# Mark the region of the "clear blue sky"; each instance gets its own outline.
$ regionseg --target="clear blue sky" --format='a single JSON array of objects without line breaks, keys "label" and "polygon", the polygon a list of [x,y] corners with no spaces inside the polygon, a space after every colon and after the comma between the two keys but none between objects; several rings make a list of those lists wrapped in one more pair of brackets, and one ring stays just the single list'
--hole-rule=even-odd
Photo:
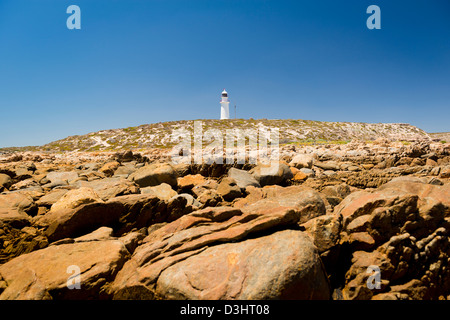
[{"label": "clear blue sky", "polygon": [[[404,122],[413,124],[429,132],[450,131],[450,0],[393,1],[377,0],[309,1],[261,0],[70,0],[0,0],[0,147],[40,145],[72,135],[170,120],[219,118],[220,114],[219,98],[223,87],[229,92],[232,107],[236,102],[238,118],[299,119],[331,121],[382,122]],[[67,6],[75,4],[81,8],[81,30],[70,30],[66,28]],[[381,30],[370,30],[366,27],[367,7],[376,3],[381,9]]]}]

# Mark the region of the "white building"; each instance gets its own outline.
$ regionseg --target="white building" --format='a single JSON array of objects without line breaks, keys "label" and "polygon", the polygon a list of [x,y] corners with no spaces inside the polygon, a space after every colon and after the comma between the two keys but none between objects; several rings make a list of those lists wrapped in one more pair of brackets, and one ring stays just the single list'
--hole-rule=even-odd
[{"label": "white building", "polygon": [[228,94],[224,89],[221,95],[221,102],[220,100],[221,108],[221,114],[220,119],[229,119],[229,103]]}]

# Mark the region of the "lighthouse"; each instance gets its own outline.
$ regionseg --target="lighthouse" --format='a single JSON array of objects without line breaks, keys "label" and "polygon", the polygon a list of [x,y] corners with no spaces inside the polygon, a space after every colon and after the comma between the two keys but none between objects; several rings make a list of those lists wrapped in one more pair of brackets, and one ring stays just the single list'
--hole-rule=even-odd
[{"label": "lighthouse", "polygon": [[220,119],[229,119],[229,103],[228,94],[225,89],[224,89],[221,95],[221,102],[220,100],[221,108],[221,114]]}]

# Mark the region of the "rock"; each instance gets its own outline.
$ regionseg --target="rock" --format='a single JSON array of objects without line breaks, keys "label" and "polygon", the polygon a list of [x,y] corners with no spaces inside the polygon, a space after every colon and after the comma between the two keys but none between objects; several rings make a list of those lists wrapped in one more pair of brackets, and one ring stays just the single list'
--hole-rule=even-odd
[{"label": "rock", "polygon": [[141,187],[155,186],[165,182],[175,188],[177,187],[177,177],[175,171],[171,165],[166,163],[155,163],[139,168],[137,171],[130,175],[128,179],[137,183]]},{"label": "rock", "polygon": [[194,186],[202,184],[206,182],[206,178],[199,174],[194,174],[196,175],[188,175],[181,177],[177,178],[178,187],[183,190],[185,190],[192,189]]},{"label": "rock", "polygon": [[293,180],[296,181],[303,181],[307,179],[308,177],[309,176],[301,171],[300,171],[294,175]]},{"label": "rock", "polygon": [[51,206],[51,211],[55,211],[67,209],[73,209],[79,206],[86,204],[99,202],[103,202],[102,200],[95,192],[92,188],[82,187],[81,188],[68,191]]},{"label": "rock", "polygon": [[140,231],[134,231],[136,232],[131,232],[119,238],[119,239],[125,246],[130,253],[133,253],[137,247],[137,246],[141,244],[142,240],[145,238],[146,234]]},{"label": "rock", "polygon": [[272,162],[271,165],[260,164],[250,170],[250,172],[256,180],[262,186],[278,184],[285,184],[288,180],[293,178],[293,175],[288,165],[282,162]]},{"label": "rock", "polygon": [[366,170],[370,170],[370,169],[374,168],[375,165],[371,163],[367,163],[369,164],[361,164],[361,167]]},{"label": "rock", "polygon": [[20,229],[14,227],[18,225],[10,224],[8,225],[4,224],[0,224],[0,265],[20,255],[34,251],[48,246],[48,241],[41,231],[34,227],[19,225]]},{"label": "rock", "polygon": [[240,241],[253,234],[264,232],[282,227],[295,226],[299,218],[293,209],[280,207],[274,209],[261,206],[245,213],[236,208],[226,207],[207,208],[184,215],[170,223],[162,226],[148,235],[134,253],[132,258],[124,267],[114,282],[113,287],[115,298],[122,299],[129,298],[131,293],[138,291],[141,296],[154,297],[155,293],[154,287],[161,272],[168,267],[188,257],[197,254],[207,247],[223,243]]},{"label": "rock", "polygon": [[139,194],[137,195],[130,195],[113,198],[105,202],[97,202],[85,204],[75,208],[71,208],[49,212],[38,221],[39,225],[48,226],[45,232],[50,242],[65,238],[73,238],[90,232],[102,226],[109,226],[115,228],[119,234],[129,231],[134,227],[141,228],[152,222],[161,222],[167,219],[166,205],[161,203],[159,199],[152,195]]},{"label": "rock", "polygon": [[134,153],[130,150],[131,151],[119,152],[113,155],[112,159],[121,163],[135,161],[139,163],[147,162],[148,160],[148,158],[147,157],[143,157],[140,153]]},{"label": "rock", "polygon": [[12,180],[10,176],[6,174],[0,173],[0,192],[4,190],[5,189],[9,189],[9,188],[12,184]]},{"label": "rock", "polygon": [[415,166],[421,166],[425,165],[425,160],[420,158],[414,158],[412,162],[411,161],[410,166],[414,167]]},{"label": "rock", "polygon": [[438,165],[436,161],[429,158],[426,160],[426,161],[425,165],[429,166],[433,166],[433,167]]},{"label": "rock", "polygon": [[222,180],[219,184],[217,189],[217,193],[226,201],[230,201],[234,200],[234,199],[242,196],[241,188],[237,185],[235,180],[233,178],[227,177],[222,179]]},{"label": "rock", "polygon": [[218,188],[218,184],[217,181],[209,179],[204,182],[204,183],[197,185],[192,188],[192,193],[198,197],[200,197],[203,192],[204,194],[204,191],[211,190],[215,190]]},{"label": "rock", "polygon": [[189,163],[178,163],[176,164],[172,164],[177,176],[180,177],[187,176],[185,175],[191,174],[191,164]]},{"label": "rock", "polygon": [[33,173],[33,171],[29,170],[28,166],[24,166],[22,165],[14,168],[13,174],[13,178],[17,181],[20,181],[28,179],[32,177]]},{"label": "rock", "polygon": [[[198,292],[203,292],[202,299],[217,295],[212,299],[226,298],[241,299],[250,298],[250,291],[253,298],[293,298],[307,293],[301,289],[291,292],[278,281],[280,274],[291,278],[290,267],[296,265],[296,272],[304,272],[310,268],[298,268],[297,255],[304,255],[306,251],[317,255],[312,242],[299,231],[285,231],[269,236],[252,240],[241,240],[251,234],[284,225],[295,224],[298,219],[293,211],[281,208],[243,213],[237,209],[226,207],[216,208],[206,208],[186,215],[153,231],[135,251],[132,258],[119,273],[111,288],[115,299],[129,299],[138,296],[152,298],[156,296],[166,299],[178,298],[178,294],[172,295],[179,289],[188,290],[181,295],[189,297],[191,288],[185,286],[185,281],[172,281],[170,285],[167,279],[175,275],[170,272],[183,269],[187,271],[191,265],[197,264],[196,271],[204,274],[205,284],[210,282],[210,287]],[[254,260],[254,264],[248,266],[248,277],[258,277],[262,282],[256,287],[251,284],[258,280],[245,281],[242,289],[235,292],[246,292],[249,296],[241,294],[231,297],[228,291],[220,290],[219,281],[205,280],[211,277],[227,277],[221,268],[230,265],[219,261],[214,264],[210,258],[216,255],[219,260],[225,258],[232,252],[242,252],[236,261],[240,265]],[[321,292],[311,289],[323,298],[329,297],[328,284],[322,282],[324,278],[320,267],[313,278],[305,277],[305,281],[317,284],[326,290]],[[188,266],[177,264],[192,259]],[[235,270],[232,274],[243,272],[244,268]],[[319,261],[316,256],[311,262],[315,265]],[[254,271],[268,266],[267,272],[263,269],[259,272]],[[260,254],[267,254],[267,258],[261,258]],[[158,278],[164,274],[163,282]],[[293,241],[299,245],[289,245]],[[201,261],[209,261],[206,266]],[[274,289],[267,291],[267,286]],[[209,253],[205,256],[201,256],[205,252]],[[269,269],[275,272],[270,273]],[[269,283],[274,283],[274,287]]]},{"label": "rock", "polygon": [[235,168],[230,168],[228,172],[228,177],[232,178],[241,189],[244,189],[249,186],[260,187],[259,183],[248,171]]},{"label": "rock", "polygon": [[331,170],[325,170],[323,171],[323,175],[324,175],[328,177],[336,176],[338,174],[335,171]]},{"label": "rock", "polygon": [[78,178],[78,173],[77,173],[73,171],[65,171],[61,172],[55,171],[53,172],[49,172],[46,177],[47,177],[48,180],[53,183],[61,183],[61,181],[67,181],[67,183],[69,183]]},{"label": "rock", "polygon": [[[379,290],[373,289],[369,289],[367,285],[367,280],[372,273],[368,272],[367,271],[370,266],[376,266],[380,268],[382,277],[384,279],[389,279],[395,268],[390,262],[388,258],[383,254],[376,250],[372,252],[359,251],[353,252],[352,265],[346,274],[346,278],[350,279],[342,291],[345,299],[352,300],[366,300],[371,298],[375,294],[379,293]],[[383,285],[386,286],[386,281]]]},{"label": "rock", "polygon": [[316,250],[310,239],[301,232],[292,230],[285,230],[266,236],[237,243],[230,243],[214,246],[188,258],[164,270],[158,278],[156,289],[158,296],[164,299],[245,299],[329,299],[330,293],[326,276]]},{"label": "rock", "polygon": [[[449,291],[450,287],[443,279],[450,275],[442,265],[449,259],[447,249],[449,244],[448,235],[448,217],[450,213],[448,189],[447,185],[434,185],[426,183],[428,179],[408,176],[393,179],[389,182],[372,191],[362,191],[351,193],[335,209],[333,214],[343,217],[343,229],[341,233],[341,243],[345,243],[347,250],[353,252],[352,264],[346,273],[343,293],[345,299],[376,299],[387,297],[422,299],[433,299]],[[366,281],[371,273],[366,271],[371,265],[380,268],[382,280],[378,290],[368,289]]]},{"label": "rock", "polygon": [[30,220],[30,216],[37,214],[37,206],[34,201],[32,197],[28,195],[21,192],[12,192],[5,194],[0,194],[0,223],[4,223],[10,225],[14,227],[21,227],[27,225]]},{"label": "rock", "polygon": [[168,200],[177,195],[177,192],[173,190],[171,186],[170,185],[166,183],[162,183],[162,184],[156,186],[150,187],[141,188],[141,194],[151,194],[157,197],[162,200]]},{"label": "rock", "polygon": [[438,176],[441,170],[442,169],[438,166],[433,168],[432,168],[430,172],[430,175],[433,176]]},{"label": "rock", "polygon": [[11,191],[25,189],[32,189],[36,188],[40,190],[42,190],[42,188],[40,186],[34,179],[30,178],[31,179],[26,179],[12,185],[11,185],[10,189]]},{"label": "rock", "polygon": [[234,207],[250,212],[253,210],[267,209],[268,210],[272,208],[275,209],[280,207],[293,209],[297,214],[299,219],[299,223],[303,223],[311,219],[326,213],[326,206],[321,196],[318,192],[311,188],[300,186],[291,186],[287,187],[275,186],[267,186],[261,189],[250,187],[246,189],[250,193],[245,199],[240,199],[234,203]]},{"label": "rock", "polygon": [[337,215],[323,215],[309,220],[301,226],[305,227],[307,233],[310,234],[313,240],[314,244],[317,248],[319,253],[322,253],[334,247],[339,243],[340,237],[340,232],[342,227],[341,222],[342,217]]},{"label": "rock", "polygon": [[110,240],[114,237],[112,237],[113,233],[113,229],[108,227],[101,227],[96,230],[90,233],[80,237],[75,238],[73,242],[80,242],[97,241]]},{"label": "rock", "polygon": [[445,184],[440,180],[437,178],[434,177],[432,178],[427,182],[432,185],[436,185],[441,186]]},{"label": "rock", "polygon": [[134,182],[118,177],[111,177],[98,180],[90,181],[78,181],[76,184],[77,187],[87,187],[92,188],[95,192],[102,200],[106,201],[112,198],[124,195],[137,194],[140,192],[139,186],[137,186]]},{"label": "rock", "polygon": [[175,195],[175,196],[171,198],[171,200],[175,198],[176,197],[181,197],[186,199],[186,206],[192,206],[193,208],[193,210],[195,210],[199,209],[202,205],[200,202],[191,195],[186,193],[180,193],[182,194]]},{"label": "rock", "polygon": [[450,178],[450,167],[446,167],[448,168],[443,168],[440,173],[440,176],[438,177],[443,178]]},{"label": "rock", "polygon": [[222,197],[218,194],[216,190],[218,187],[217,181],[208,179],[203,183],[199,185],[194,186],[191,191],[196,197],[198,201],[202,203],[205,207],[210,206],[216,206],[219,202],[223,201]]},{"label": "rock", "polygon": [[99,170],[101,172],[107,177],[111,177],[114,175],[115,171],[120,165],[120,163],[116,161],[111,161],[113,162],[109,162],[103,165]]},{"label": "rock", "polygon": [[352,232],[347,240],[353,251],[357,251],[361,250],[368,251],[374,247],[375,245],[375,241],[371,235],[367,232],[354,232],[353,234]]},{"label": "rock", "polygon": [[294,156],[289,164],[289,165],[298,168],[296,169],[307,168],[311,169],[314,163],[314,156],[310,154],[298,154]]},{"label": "rock", "polygon": [[55,203],[64,195],[70,190],[66,189],[54,189],[49,192],[42,197],[38,200],[36,202],[37,205],[40,206],[50,207]]},{"label": "rock", "polygon": [[389,190],[401,192],[414,194],[422,198],[427,197],[431,197],[437,201],[442,202],[445,206],[450,207],[450,185],[448,184],[442,186],[429,184],[425,183],[428,181],[419,178],[411,177],[399,177],[393,179],[389,182],[379,187],[379,190]]},{"label": "rock", "polygon": [[[92,241],[52,246],[19,256],[0,266],[0,276],[8,284],[0,295],[0,300],[37,300],[60,299],[97,299],[105,296],[103,288],[115,275],[122,266],[129,255],[123,243],[117,240],[108,240],[104,241]],[[79,274],[80,291],[75,288],[69,289],[68,284],[72,286],[75,282],[70,281],[69,277]]]},{"label": "rock", "polygon": [[335,185],[325,186],[321,191],[321,193],[330,196],[338,197],[343,199],[351,193],[350,187],[346,184],[338,184],[340,185]]},{"label": "rock", "polygon": [[314,166],[318,167],[324,170],[326,170],[335,171],[340,170],[340,166],[338,162],[334,161],[330,161],[322,162],[316,161],[315,163],[314,161]]},{"label": "rock", "polygon": [[315,176],[315,172],[311,169],[307,168],[301,168],[300,171],[301,172],[305,173],[308,177],[313,177]]},{"label": "rock", "polygon": [[355,165],[350,165],[352,166],[348,166],[347,169],[349,171],[354,171],[352,172],[356,171],[360,171],[361,169],[359,166]]},{"label": "rock", "polygon": [[352,193],[342,201],[339,205],[335,207],[334,214],[342,214],[344,228],[346,228],[356,219],[365,215],[371,215],[370,234],[378,241],[382,241],[397,233],[410,215],[417,211],[417,206],[418,196],[410,194],[400,194],[390,191],[378,191],[373,193],[369,193],[365,191],[361,191]]},{"label": "rock", "polygon": [[136,171],[136,168],[134,163],[126,163],[126,164],[119,166],[114,172],[113,178],[114,177],[118,177],[127,179],[132,173]]},{"label": "rock", "polygon": [[201,205],[192,195],[184,193],[176,195],[168,200],[167,207],[167,213],[166,221],[170,222],[175,220],[186,214],[187,214],[199,208]]},{"label": "rock", "polygon": [[[68,186],[68,182],[65,180],[55,180],[52,182],[47,182],[47,179],[45,178],[40,181],[41,182],[45,182],[42,186],[42,188],[47,189],[52,189],[58,187],[63,187]],[[75,182],[78,180],[76,179],[71,182]]]}]

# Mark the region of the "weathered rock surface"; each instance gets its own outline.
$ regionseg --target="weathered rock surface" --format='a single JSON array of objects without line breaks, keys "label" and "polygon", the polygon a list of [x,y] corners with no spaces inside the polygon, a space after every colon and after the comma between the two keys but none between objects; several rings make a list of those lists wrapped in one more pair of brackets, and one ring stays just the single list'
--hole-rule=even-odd
[{"label": "weathered rock surface", "polygon": [[[0,155],[0,299],[329,299],[450,299],[450,144],[438,142],[395,142],[382,138],[366,143],[354,141],[346,144],[288,145],[280,147],[280,161],[272,168],[262,164],[172,164],[165,150],[148,150],[142,155],[133,152],[109,153],[27,153]],[[75,265],[81,268],[81,289],[67,289],[68,267]],[[374,270],[379,270],[379,284],[374,281]]]},{"label": "weathered rock surface", "polygon": [[[138,295],[150,298],[158,297],[163,298],[249,299],[266,298],[308,298],[301,286],[314,297],[325,299],[329,297],[329,289],[315,248],[309,238],[300,231],[289,230],[273,234],[268,231],[283,226],[294,226],[298,221],[298,216],[293,209],[280,207],[272,210],[261,210],[244,213],[237,209],[224,207],[215,209],[209,208],[194,212],[158,229],[144,239],[144,244],[137,248],[131,259],[120,272],[111,288],[116,299],[128,299]],[[178,270],[192,271],[192,276],[175,282],[169,280],[173,276],[182,276]],[[266,237],[255,240],[244,240],[248,235],[263,231],[270,233]],[[209,257],[215,257],[214,263],[208,265]],[[310,274],[314,279],[306,280],[303,275]],[[286,276],[279,278],[281,269]],[[248,271],[250,270],[260,270],[259,274]],[[204,279],[198,276],[204,272]],[[229,277],[234,279],[231,283]]]},{"label": "weathered rock surface", "polygon": [[4,190],[5,189],[9,189],[9,188],[12,184],[12,180],[10,176],[6,174],[0,173],[0,192]]},{"label": "weathered rock surface", "polygon": [[37,213],[37,207],[32,197],[24,193],[20,192],[12,192],[5,194],[0,194],[0,223],[19,227],[20,226],[24,226],[28,224],[30,219],[30,215],[33,215]]},{"label": "weathered rock surface", "polygon": [[[0,277],[7,284],[0,294],[0,300],[24,299],[29,300],[66,299],[97,299],[102,297],[103,293],[102,287],[111,280],[122,266],[129,254],[122,242],[117,240],[109,240],[105,241],[93,241],[53,246],[19,256],[0,266]],[[74,284],[68,277],[79,274],[80,289],[69,289],[68,285]]]},{"label": "weathered rock surface", "polygon": [[115,227],[118,231],[122,232],[133,227],[141,228],[152,221],[159,222],[166,219],[167,212],[165,211],[166,205],[153,195],[138,195],[132,195],[116,197],[104,202],[95,202],[82,205],[78,207],[51,211],[38,221],[40,226],[47,226],[45,233],[50,241],[55,241],[64,238],[72,238],[94,230],[99,227],[104,226],[108,226]]},{"label": "weathered rock surface", "polygon": [[249,186],[260,187],[259,183],[248,171],[235,168],[230,168],[228,172],[228,177],[232,178],[241,189],[244,189]]},{"label": "weathered rock surface", "polygon": [[90,181],[78,181],[77,184],[78,187],[85,187],[92,188],[95,192],[102,200],[106,201],[114,197],[125,195],[136,194],[140,192],[139,186],[133,182],[119,177],[110,177],[112,178],[107,178]]},{"label": "weathered rock surface", "polygon": [[170,164],[164,163],[156,163],[142,167],[132,174],[130,175],[128,179],[137,183],[141,187],[155,186],[162,183],[166,183],[175,188],[177,187],[177,179],[176,172]]},{"label": "weathered rock surface", "polygon": [[298,155],[294,156],[289,164],[294,167],[299,168],[297,169],[306,168],[312,168],[314,161],[314,155],[310,154],[296,154]]},{"label": "weathered rock surface", "polygon": [[330,293],[327,279],[318,256],[317,250],[306,235],[299,231],[285,230],[266,236],[237,243],[230,243],[218,245],[205,250],[165,269],[159,276],[156,287],[156,291],[161,298],[170,299],[277,299],[329,299]]},{"label": "weathered rock surface", "polygon": [[250,172],[256,180],[262,186],[279,184],[283,184],[293,177],[293,175],[287,164],[280,162],[276,162],[269,164],[261,164],[250,170]]},{"label": "weathered rock surface", "polygon": [[[449,225],[450,212],[449,199],[450,185],[438,186],[427,184],[420,180],[405,177],[396,179],[371,192],[364,191],[352,193],[336,208],[335,213],[343,217],[343,230],[341,238],[353,252],[350,269],[346,272],[345,285],[342,291],[345,299],[436,299],[442,295],[447,296],[450,289],[449,280],[450,272],[444,265],[450,260]],[[367,268],[377,266],[381,273],[380,288],[372,290],[367,286],[368,277],[373,273],[367,272]]]},{"label": "weathered rock surface", "polygon": [[150,187],[141,188],[141,194],[150,194],[155,196],[162,200],[168,200],[177,195],[177,192],[173,190],[171,186],[166,183],[162,183],[162,184],[156,186]]},{"label": "weathered rock surface", "polygon": [[95,192],[92,188],[82,187],[77,189],[71,190],[67,192],[62,196],[51,206],[51,211],[55,211],[67,209],[73,209],[84,204],[100,202],[104,202],[102,200]]}]

